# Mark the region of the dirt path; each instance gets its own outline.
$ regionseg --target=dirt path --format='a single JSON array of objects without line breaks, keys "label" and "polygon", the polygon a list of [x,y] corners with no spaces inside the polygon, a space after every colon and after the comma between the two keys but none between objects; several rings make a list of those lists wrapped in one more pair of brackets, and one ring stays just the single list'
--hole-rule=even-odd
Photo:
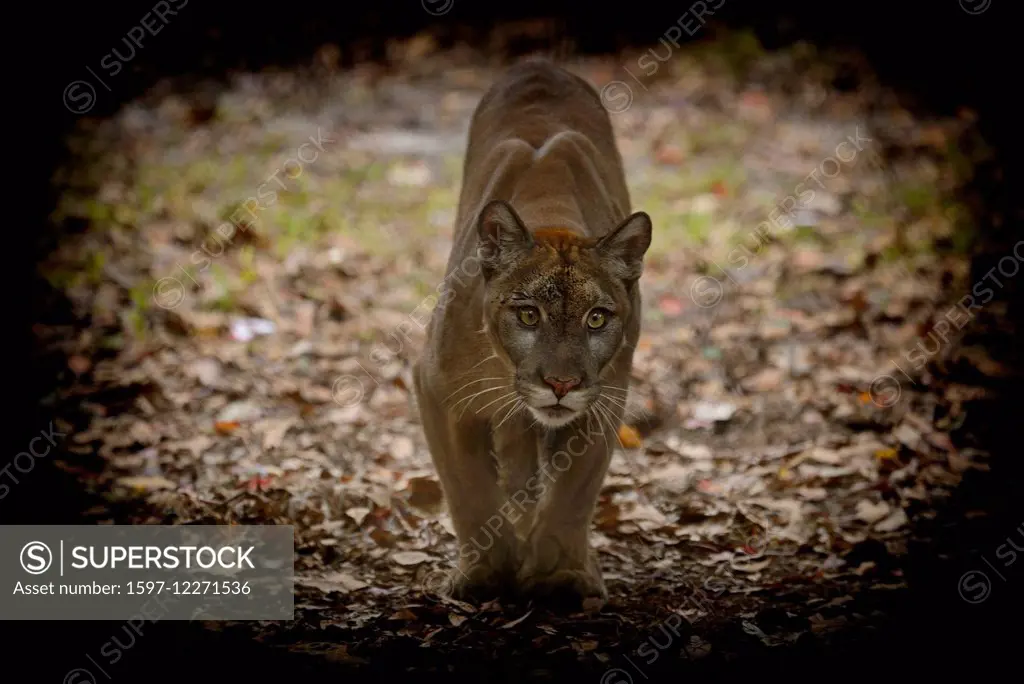
[{"label": "dirt path", "polygon": [[[970,113],[948,121],[912,118],[856,61],[798,47],[770,55],[739,34],[729,52],[698,46],[644,71],[645,53],[575,63],[575,69],[601,87],[618,132],[637,208],[652,214],[657,231],[643,285],[647,320],[635,362],[634,424],[607,480],[593,534],[613,600],[600,615],[558,617],[527,606],[474,608],[449,600],[437,578],[454,554],[454,542],[410,395],[409,372],[447,255],[468,117],[495,72],[474,52],[437,53],[425,37],[401,46],[401,68],[333,72],[329,50],[306,72],[238,76],[227,91],[156,92],[76,136],[79,161],[56,180],[67,192],[53,220],[66,236],[41,270],[69,307],[39,320],[40,343],[67,362],[53,414],[70,435],[67,467],[108,501],[94,519],[125,523],[275,523],[296,525],[296,621],[216,627],[349,668],[405,667],[428,671],[444,662],[468,669],[524,653],[532,674],[572,667],[609,684],[652,676],[668,662],[714,660],[778,647],[819,648],[877,626],[907,594],[906,557],[915,522],[932,518],[968,471],[987,469],[987,454],[950,437],[964,422],[963,406],[1007,373],[999,360],[956,342],[965,323],[996,315],[968,272],[969,215],[954,197],[983,149],[973,132]],[[934,368],[961,362],[975,369],[975,382],[937,383]],[[856,74],[854,88],[833,87],[838,72]],[[255,216],[242,232],[225,222]]]}]

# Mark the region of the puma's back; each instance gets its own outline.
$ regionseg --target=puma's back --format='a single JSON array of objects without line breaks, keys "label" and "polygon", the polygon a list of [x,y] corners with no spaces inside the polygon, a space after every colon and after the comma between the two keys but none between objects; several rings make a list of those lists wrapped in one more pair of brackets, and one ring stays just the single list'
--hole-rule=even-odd
[{"label": "puma's back", "polygon": [[475,239],[473,222],[483,205],[494,198],[508,200],[530,227],[558,223],[586,235],[598,236],[608,232],[630,212],[630,201],[620,157],[609,118],[595,90],[586,81],[546,60],[529,60],[507,70],[482,98],[472,119],[464,165],[463,181],[456,224],[454,260],[466,257]]},{"label": "puma's back", "polygon": [[605,184],[604,191],[628,213],[629,198],[621,161],[608,114],[595,90],[581,78],[547,61],[531,60],[511,68],[489,89],[477,107],[471,125],[464,169],[463,193],[460,199],[460,209],[467,210],[467,193],[475,189],[477,180],[487,176],[491,168],[487,163],[489,153],[504,140],[521,140],[537,151],[535,161],[544,160],[552,149],[552,139],[561,132],[571,131],[582,136],[593,145],[592,159]]}]

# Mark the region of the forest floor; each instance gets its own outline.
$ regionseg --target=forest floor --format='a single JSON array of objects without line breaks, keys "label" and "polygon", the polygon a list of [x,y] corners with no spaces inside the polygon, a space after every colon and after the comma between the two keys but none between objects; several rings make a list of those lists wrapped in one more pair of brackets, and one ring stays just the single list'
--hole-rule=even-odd
[{"label": "forest floor", "polygon": [[[393,46],[392,63],[339,70],[328,47],[304,70],[237,74],[228,86],[163,84],[107,121],[84,121],[70,141],[76,159],[54,178],[63,198],[52,218],[63,238],[40,270],[66,307],[41,314],[36,329],[42,350],[63,359],[61,384],[46,404],[69,441],[62,466],[107,502],[89,513],[95,523],[293,524],[296,543],[295,620],[287,622],[208,623],[207,629],[242,635],[350,670],[459,672],[502,662],[536,678],[568,669],[607,684],[651,678],[670,663],[724,660],[763,649],[816,648],[878,626],[909,589],[905,555],[920,523],[934,518],[968,471],[987,471],[989,455],[960,430],[966,405],[1008,374],[1005,363],[980,347],[957,344],[962,329],[1002,315],[969,277],[970,214],[956,197],[984,150],[968,110],[953,118],[921,118],[905,110],[854,55],[824,54],[805,44],[770,54],[743,33],[676,51],[663,63],[646,52],[568,62],[602,92],[618,136],[635,208],[651,214],[656,231],[642,282],[645,325],[634,363],[632,415],[601,496],[592,536],[611,594],[599,614],[557,615],[535,606],[469,605],[450,600],[437,581],[455,556],[454,539],[411,395],[409,373],[447,260],[469,117],[502,65],[471,49],[439,51],[426,34]],[[936,367],[971,367],[966,380],[940,382]],[[249,207],[257,217],[244,231],[226,227]]]}]

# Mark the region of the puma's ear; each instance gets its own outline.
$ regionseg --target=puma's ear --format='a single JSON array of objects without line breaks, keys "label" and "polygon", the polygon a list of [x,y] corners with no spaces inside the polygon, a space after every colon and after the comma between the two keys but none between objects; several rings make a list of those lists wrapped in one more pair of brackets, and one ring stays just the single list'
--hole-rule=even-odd
[{"label": "puma's ear", "polygon": [[515,211],[507,202],[500,200],[492,200],[482,210],[478,220],[479,252],[485,279],[490,279],[500,266],[508,263],[515,253],[533,245],[533,238]]},{"label": "puma's ear", "polygon": [[635,281],[641,276],[643,268],[643,258],[651,243],[652,225],[650,217],[645,212],[636,212],[627,218],[598,242],[596,248],[610,271],[625,281]]}]

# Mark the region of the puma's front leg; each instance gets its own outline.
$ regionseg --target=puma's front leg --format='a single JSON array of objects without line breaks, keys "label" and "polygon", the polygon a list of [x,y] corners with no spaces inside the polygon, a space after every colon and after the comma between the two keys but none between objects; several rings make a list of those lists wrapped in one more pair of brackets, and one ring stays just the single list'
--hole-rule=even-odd
[{"label": "puma's front leg", "polygon": [[560,430],[549,438],[549,459],[542,467],[540,475],[548,490],[545,502],[525,543],[524,560],[517,578],[521,591],[529,595],[578,605],[586,598],[608,599],[597,561],[589,542],[590,524],[611,456],[607,425],[589,418]]},{"label": "puma's front leg", "polygon": [[494,434],[495,451],[500,454],[499,465],[501,472],[501,483],[504,493],[504,502],[501,511],[506,519],[513,525],[519,539],[525,538],[532,528],[539,504],[527,484],[534,483],[534,491],[537,487],[537,454],[538,450],[537,437],[534,433],[514,430]]},{"label": "puma's front leg", "polygon": [[513,585],[518,561],[518,546],[512,525],[498,511],[506,499],[499,485],[493,457],[489,450],[491,441],[487,423],[472,424],[467,419],[455,429],[455,417],[439,405],[433,402],[417,380],[416,391],[424,429],[432,459],[437,469],[458,542],[458,567],[452,579],[456,597],[475,599],[490,599],[507,592]]}]

